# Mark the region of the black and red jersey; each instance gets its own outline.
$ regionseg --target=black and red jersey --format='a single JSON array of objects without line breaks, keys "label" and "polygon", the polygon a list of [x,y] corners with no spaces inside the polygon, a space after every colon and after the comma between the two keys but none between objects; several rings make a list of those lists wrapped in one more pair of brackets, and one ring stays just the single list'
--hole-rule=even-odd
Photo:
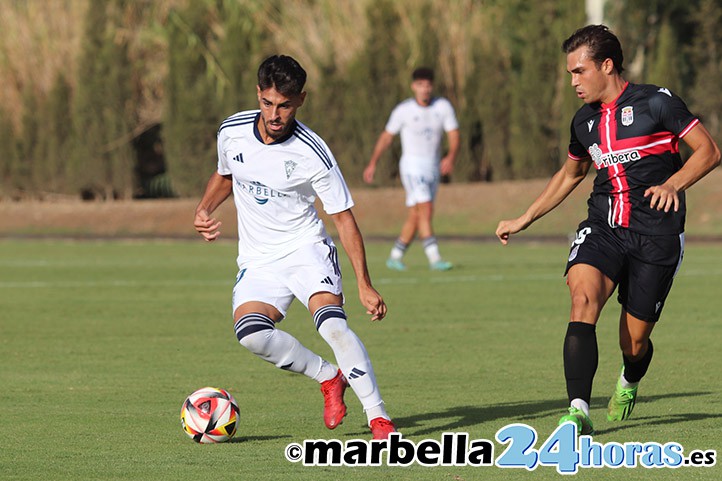
[{"label": "black and red jersey", "polygon": [[622,227],[647,235],[679,234],[684,231],[685,211],[685,198],[683,192],[679,194],[680,206],[677,212],[666,212],[650,208],[650,199],[643,196],[648,187],[662,184],[683,166],[679,151],[679,142],[699,121],[680,98],[667,89],[652,85],[639,85],[627,83],[619,96],[609,104],[596,103],[586,104],[578,110],[572,121],[569,157],[575,160],[591,158],[597,170],[593,191],[588,202],[588,219],[604,222],[613,227]]}]

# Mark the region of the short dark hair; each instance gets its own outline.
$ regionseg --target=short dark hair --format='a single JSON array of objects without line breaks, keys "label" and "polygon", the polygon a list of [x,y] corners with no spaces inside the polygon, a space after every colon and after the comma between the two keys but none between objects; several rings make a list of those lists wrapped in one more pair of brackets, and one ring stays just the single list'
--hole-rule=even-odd
[{"label": "short dark hair", "polygon": [[419,67],[414,70],[412,74],[412,80],[427,80],[433,82],[434,80],[434,69],[427,67]]},{"label": "short dark hair", "polygon": [[258,70],[258,85],[261,90],[266,90],[269,88],[274,87],[282,94],[287,96],[300,94],[303,90],[307,76],[306,72],[294,58],[284,55],[273,55],[262,62]]},{"label": "short dark hair", "polygon": [[617,73],[621,74],[624,70],[623,63],[623,54],[621,45],[617,37],[604,25],[588,25],[577,30],[567,39],[562,43],[562,51],[567,54],[572,52],[583,46],[587,46],[589,54],[594,62],[598,66],[608,58],[612,60]]}]

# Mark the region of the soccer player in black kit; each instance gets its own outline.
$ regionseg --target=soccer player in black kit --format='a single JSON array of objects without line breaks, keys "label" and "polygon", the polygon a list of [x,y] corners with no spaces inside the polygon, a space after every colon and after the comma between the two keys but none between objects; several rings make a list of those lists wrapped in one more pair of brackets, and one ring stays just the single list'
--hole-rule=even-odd
[{"label": "soccer player in black kit", "polygon": [[[720,151],[708,132],[680,98],[662,86],[630,84],[622,76],[623,53],[618,38],[603,25],[591,25],[579,29],[562,44],[572,85],[583,104],[572,120],[568,159],[522,216],[499,222],[495,235],[506,245],[511,235],[520,232],[561,203],[584,178],[592,165],[596,168],[596,177],[588,205],[588,217],[580,224],[570,251],[566,272],[571,298],[571,313],[563,348],[565,378],[570,405],[569,412],[559,422],[573,421],[579,434],[594,434],[594,429],[589,414],[589,405],[598,356],[595,328],[602,308],[616,288],[620,305],[619,339],[623,360],[622,371],[608,406],[607,420],[620,421],[628,418],[635,404],[639,382],[645,374],[652,358],[653,348],[650,335],[658,320],[682,257],[684,248],[685,190],[720,164]],[[692,149],[692,155],[683,163],[679,153],[680,138]]]}]

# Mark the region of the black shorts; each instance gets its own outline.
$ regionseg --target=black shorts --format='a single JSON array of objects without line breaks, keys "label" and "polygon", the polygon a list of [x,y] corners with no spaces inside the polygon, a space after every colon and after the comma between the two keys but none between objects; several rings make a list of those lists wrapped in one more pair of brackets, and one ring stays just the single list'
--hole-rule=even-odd
[{"label": "black shorts", "polygon": [[660,315],[674,278],[682,260],[684,249],[684,234],[652,236],[636,233],[624,228],[611,229],[608,225],[586,220],[579,225],[574,242],[572,244],[566,268],[565,275],[574,264],[587,264],[596,268],[618,285],[618,301],[627,312],[640,319],[649,322],[656,322]]}]

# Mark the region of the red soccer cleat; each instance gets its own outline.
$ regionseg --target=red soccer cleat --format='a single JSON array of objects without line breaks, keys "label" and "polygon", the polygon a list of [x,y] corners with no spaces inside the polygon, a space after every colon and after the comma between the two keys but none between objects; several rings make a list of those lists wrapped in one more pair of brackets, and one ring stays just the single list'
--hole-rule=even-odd
[{"label": "red soccer cleat", "polygon": [[334,429],[343,422],[347,410],[343,399],[344,393],[349,384],[339,368],[337,375],[332,379],[321,383],[321,391],[324,397],[324,420],[325,424],[328,429]]},{"label": "red soccer cleat", "polygon": [[388,439],[389,435],[394,432],[397,432],[395,426],[391,421],[381,417],[371,419],[370,426],[373,435],[373,439],[380,439],[378,440]]}]

